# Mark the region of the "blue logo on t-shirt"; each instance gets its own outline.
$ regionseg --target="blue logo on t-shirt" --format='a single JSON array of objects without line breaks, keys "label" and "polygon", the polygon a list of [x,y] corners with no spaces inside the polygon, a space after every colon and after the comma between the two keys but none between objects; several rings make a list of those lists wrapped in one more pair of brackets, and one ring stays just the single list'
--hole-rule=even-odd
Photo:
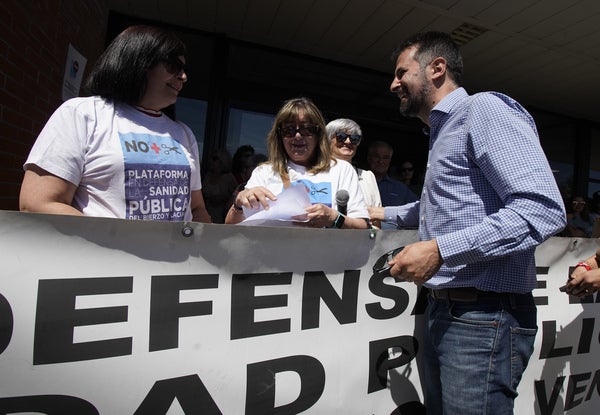
[{"label": "blue logo on t-shirt", "polygon": [[331,195],[332,191],[331,182],[324,182],[314,183],[310,180],[303,179],[294,183],[301,183],[308,189],[308,193],[311,204],[315,204],[319,203],[331,207],[332,205],[332,197]]},{"label": "blue logo on t-shirt", "polygon": [[190,201],[190,184],[191,168],[181,144],[170,136],[161,136],[146,134],[127,133],[129,134],[119,134],[124,157],[124,161],[126,213],[125,218],[130,219],[159,220],[184,220]]}]

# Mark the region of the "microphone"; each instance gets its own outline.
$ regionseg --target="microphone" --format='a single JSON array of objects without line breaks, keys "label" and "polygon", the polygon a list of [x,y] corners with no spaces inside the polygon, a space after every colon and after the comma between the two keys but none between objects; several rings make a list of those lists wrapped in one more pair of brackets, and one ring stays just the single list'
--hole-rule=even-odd
[{"label": "microphone", "polygon": [[340,214],[345,215],[347,214],[347,206],[349,198],[349,194],[347,190],[341,189],[342,190],[338,190],[335,197],[336,201],[337,209]]}]

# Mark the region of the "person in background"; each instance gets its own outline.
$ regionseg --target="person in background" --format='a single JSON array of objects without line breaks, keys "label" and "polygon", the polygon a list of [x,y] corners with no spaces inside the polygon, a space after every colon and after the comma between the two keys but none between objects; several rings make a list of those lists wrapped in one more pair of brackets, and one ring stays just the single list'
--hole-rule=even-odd
[{"label": "person in background", "polygon": [[[355,121],[348,119],[337,119],[330,122],[326,125],[326,132],[327,136],[330,141],[333,156],[340,160],[344,160],[352,164],[352,160],[356,153],[362,139],[362,132],[360,127]],[[355,167],[364,199],[367,206],[381,206],[381,200],[377,183],[374,175],[371,171],[362,169]]]},{"label": "person in background", "polygon": [[406,185],[415,195],[420,196],[422,191],[422,185],[419,181],[415,176],[415,169],[413,163],[407,160],[401,163],[399,171],[400,182]]},{"label": "person in background", "polygon": [[239,171],[239,179],[242,181],[238,185],[228,201],[227,207],[228,211],[234,203],[238,193],[244,189],[247,182],[250,178],[252,173],[257,166],[268,161],[268,157],[261,153],[256,153],[251,156],[241,159]]},{"label": "person in background", "polygon": [[238,147],[235,152],[232,159],[232,173],[234,176],[238,185],[247,181],[248,177],[244,178],[244,173],[243,171],[248,163],[247,164],[248,159],[252,157],[255,153],[254,148],[250,145],[246,144]]},{"label": "person in background", "polygon": [[566,227],[564,231],[565,236],[574,237],[591,237],[596,222],[600,217],[600,216],[594,213],[590,212],[590,203],[583,196],[577,196],[573,198],[572,205],[572,211]]},{"label": "person in background", "polygon": [[230,156],[226,149],[219,149],[211,152],[208,159],[208,168],[203,177],[202,182],[202,191],[207,210],[212,219],[213,223],[224,223],[225,216],[228,208],[228,202],[232,193],[236,190],[237,182],[230,169]]},{"label": "person in background", "polygon": [[573,295],[579,297],[584,297],[600,290],[600,249],[598,249],[595,254],[585,260],[581,261],[576,265],[565,286],[560,288],[563,291],[570,295]]},{"label": "person in background", "polygon": [[256,153],[256,154],[244,159],[240,171],[240,177],[242,181],[238,186],[238,192],[244,189],[246,184],[250,178],[255,168],[259,165],[268,161],[268,157],[264,154],[260,153]]},{"label": "person in background", "polygon": [[[244,190],[240,191],[228,213],[225,223],[239,223],[245,218],[243,207],[256,210],[261,204],[265,209],[269,209],[269,201],[276,201],[278,196],[284,189],[294,185],[304,185],[309,192],[311,205],[305,208],[307,222],[302,224],[311,227],[351,228],[366,229],[369,225],[368,214],[354,168],[347,161],[334,159],[331,154],[331,147],[326,135],[324,118],[315,104],[308,98],[302,97],[287,101],[280,109],[268,134],[267,141],[269,161],[255,168]],[[348,191],[349,197],[346,214],[338,213],[335,194],[342,189]]]},{"label": "person in background", "polygon": [[536,247],[548,238],[562,230],[566,224],[565,208],[555,179],[540,144],[534,120],[522,106],[508,96],[493,92],[470,95],[461,87],[463,66],[461,53],[450,35],[442,32],[428,32],[410,36],[394,53],[395,68],[390,90],[399,98],[401,115],[418,118],[425,124],[429,139],[428,168],[420,201],[392,208],[400,225],[418,226],[419,241],[405,246],[389,263],[391,275],[397,279],[414,283],[428,290],[428,303],[425,310],[423,347],[424,351],[425,406],[428,414],[512,414],[519,383],[531,355],[537,330],[536,305],[531,291],[537,286],[535,256]]},{"label": "person in background", "polygon": [[[376,177],[378,187],[383,207],[390,206],[398,206],[413,202],[417,200],[416,195],[404,184],[391,178],[388,173],[393,153],[393,149],[391,145],[384,141],[375,141],[369,147],[367,159],[369,167]],[[382,214],[383,210],[381,207],[369,206],[369,211],[372,216],[370,218],[381,222],[381,229],[399,229],[394,218],[387,218]]]},{"label": "person in background", "polygon": [[179,93],[188,79],[185,70],[186,47],[175,35],[162,29],[148,26],[133,26],[126,29],[114,39],[96,63],[86,84],[86,88],[92,96],[73,98],[62,104],[50,118],[40,133],[24,165],[25,172],[20,193],[20,211],[147,220],[194,221],[211,222],[202,198],[198,150],[195,137],[187,126],[168,117],[161,110],[174,105]]}]

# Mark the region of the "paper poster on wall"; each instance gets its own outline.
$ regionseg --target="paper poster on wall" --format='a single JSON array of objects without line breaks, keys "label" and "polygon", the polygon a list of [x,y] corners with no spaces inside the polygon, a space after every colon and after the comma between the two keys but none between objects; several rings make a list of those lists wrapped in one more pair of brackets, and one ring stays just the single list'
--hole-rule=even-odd
[{"label": "paper poster on wall", "polygon": [[66,61],[62,92],[62,97],[63,101],[73,98],[78,96],[83,75],[87,61],[88,60],[70,44],[69,45],[68,52]]}]

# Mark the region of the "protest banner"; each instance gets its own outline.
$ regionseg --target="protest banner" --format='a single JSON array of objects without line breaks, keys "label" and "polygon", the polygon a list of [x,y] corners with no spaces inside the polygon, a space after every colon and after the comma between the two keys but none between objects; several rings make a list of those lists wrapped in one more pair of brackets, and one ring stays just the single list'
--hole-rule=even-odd
[{"label": "protest banner", "polygon": [[[389,250],[418,240],[415,231],[342,230],[138,221],[7,212],[0,212],[0,248],[3,256],[0,277],[0,414],[20,413],[135,414],[416,414],[422,407],[419,330],[424,304],[415,285],[377,276],[372,271],[373,263]],[[574,299],[559,291],[574,264],[598,249],[598,239],[552,238],[537,249],[538,287],[534,292],[538,306],[539,329],[535,350],[519,389],[515,414],[595,414],[600,398],[598,296]]]}]

